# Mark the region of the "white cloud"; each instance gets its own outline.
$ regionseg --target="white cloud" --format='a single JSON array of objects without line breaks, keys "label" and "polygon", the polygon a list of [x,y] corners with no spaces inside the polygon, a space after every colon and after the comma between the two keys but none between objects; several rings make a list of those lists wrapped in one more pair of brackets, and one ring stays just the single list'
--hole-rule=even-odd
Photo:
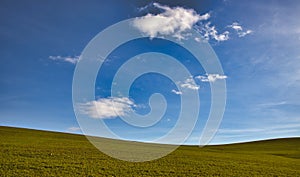
[{"label": "white cloud", "polygon": [[79,127],[70,127],[66,130],[72,132],[80,131],[82,129]]},{"label": "white cloud", "polygon": [[136,106],[133,101],[126,97],[119,97],[121,98],[116,97],[112,97],[110,98],[103,98],[93,101],[89,102],[79,105],[80,110],[82,114],[84,114],[88,115],[92,118],[98,119],[102,119],[115,118],[119,116],[123,116],[127,114],[129,112],[133,111],[132,108]]},{"label": "white cloud", "polygon": [[[209,40],[213,39],[219,42],[229,40],[230,31],[219,32],[216,27],[209,22],[210,14],[208,13],[201,15],[196,13],[196,11],[192,9],[186,9],[182,7],[170,7],[156,3],[153,3],[144,7],[140,8],[140,10],[144,10],[152,6],[163,10],[163,12],[155,15],[150,13],[142,17],[137,17],[134,21],[132,25],[151,38],[160,36],[161,37],[165,35],[171,35],[179,40],[184,39],[189,35],[186,31],[196,26],[198,31],[202,36],[204,40]],[[233,22],[232,24],[227,26],[235,31],[239,37],[243,37],[254,32],[251,30],[245,30],[238,22]],[[198,43],[202,40],[199,38],[194,38]]]},{"label": "white cloud", "polygon": [[151,38],[163,35],[171,35],[179,39],[184,39],[184,32],[190,29],[199,21],[206,20],[211,16],[207,13],[203,15],[198,14],[192,9],[185,9],[181,7],[177,7],[171,8],[170,7],[161,5],[157,3],[153,3],[154,6],[165,11],[161,13],[156,15],[151,14],[147,14],[146,16],[135,18],[133,25],[137,28],[142,32],[151,37]]},{"label": "white cloud", "polygon": [[67,62],[72,64],[76,64],[79,60],[79,56],[72,57],[70,56],[62,57],[64,56],[49,56],[49,59],[56,61],[60,61]]},{"label": "white cloud", "polygon": [[213,38],[214,39],[217,41],[225,41],[229,39],[229,33],[230,32],[226,31],[221,34],[218,34],[216,30],[214,30],[211,35]]},{"label": "white cloud", "polygon": [[253,33],[253,31],[251,30],[244,30],[242,26],[238,23],[236,22],[234,22],[230,25],[227,26],[235,30],[237,33],[239,37],[243,37],[249,34]]},{"label": "white cloud", "polygon": [[183,93],[180,91],[176,91],[178,90],[173,89],[171,92],[177,95],[181,95]]},{"label": "white cloud", "polygon": [[194,90],[198,90],[200,87],[197,85],[195,83],[193,79],[193,77],[190,77],[188,78],[182,83],[179,85],[183,88],[186,88]]},{"label": "white cloud", "polygon": [[194,77],[202,81],[203,82],[216,82],[214,81],[219,80],[226,79],[227,77],[226,75],[214,74],[207,74],[203,76],[199,75],[201,76],[198,76]]},{"label": "white cloud", "polygon": [[201,38],[197,37],[195,37],[194,40],[198,42],[201,42]]},{"label": "white cloud", "polygon": [[239,37],[243,37],[247,35],[252,33],[254,31],[250,30],[246,30],[246,31],[239,32],[238,35]]},{"label": "white cloud", "polygon": [[219,42],[221,41],[225,41],[229,39],[229,31],[226,31],[221,34],[220,35],[218,31],[217,31],[215,26],[211,25],[211,23],[209,22],[204,25],[200,25],[198,28],[199,31],[203,36],[206,40],[213,39]]},{"label": "white cloud", "polygon": [[[201,15],[196,13],[196,11],[192,9],[186,9],[182,7],[170,7],[156,3],[154,3],[141,8],[139,9],[144,10],[152,6],[163,10],[163,12],[155,15],[150,13],[142,17],[138,17],[134,20],[133,25],[135,27],[145,34],[151,38],[167,35],[171,35],[179,40],[184,39],[188,35],[186,31],[196,26],[198,31],[202,36],[204,40],[209,40],[213,39],[219,42],[229,40],[230,31],[219,32],[216,27],[209,22],[210,14],[208,13]],[[242,26],[238,22],[231,23],[233,24],[226,26],[231,28],[236,32],[239,37],[243,37],[253,32],[252,30],[244,30]],[[194,38],[198,43],[202,40],[199,38]]]},{"label": "white cloud", "polygon": [[237,31],[242,31],[243,29],[241,25],[238,24],[240,23],[235,22],[234,21],[232,25],[229,25],[229,27],[230,27]]}]

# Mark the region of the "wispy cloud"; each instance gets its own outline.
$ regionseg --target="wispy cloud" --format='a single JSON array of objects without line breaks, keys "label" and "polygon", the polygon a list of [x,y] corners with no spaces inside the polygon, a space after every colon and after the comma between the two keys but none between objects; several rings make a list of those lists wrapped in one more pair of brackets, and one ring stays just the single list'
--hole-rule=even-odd
[{"label": "wispy cloud", "polygon": [[148,10],[149,8],[154,6],[154,3],[150,3],[142,7],[137,8],[138,11],[141,12]]},{"label": "wispy cloud", "polygon": [[263,103],[256,105],[259,107],[264,107],[264,108],[268,107],[272,107],[279,106],[287,104],[287,102],[285,101],[281,101],[279,102],[273,102]]},{"label": "wispy cloud", "polygon": [[274,125],[272,126],[268,125],[267,127],[259,128],[255,128],[237,129],[220,129],[217,131],[221,134],[247,134],[256,133],[273,134],[289,133],[294,132],[300,132],[300,123],[294,123],[292,124],[288,124]]},{"label": "wispy cloud", "polygon": [[180,91],[176,91],[178,90],[173,89],[171,92],[177,95],[181,95],[183,93]]},{"label": "wispy cloud", "polygon": [[250,128],[248,129],[220,129],[217,131],[221,134],[234,134],[249,133],[256,132],[260,132],[264,131],[264,129],[254,128]]},{"label": "wispy cloud", "polygon": [[103,98],[93,101],[85,103],[79,105],[80,112],[89,116],[92,118],[99,119],[104,119],[115,118],[119,116],[123,116],[127,114],[129,112],[133,111],[132,108],[136,106],[133,101],[126,97],[113,97],[109,98]]},{"label": "wispy cloud", "polygon": [[54,61],[58,61],[67,62],[72,64],[76,64],[79,60],[79,57],[81,56],[73,56],[75,57],[67,56],[49,56],[49,59]]},{"label": "wispy cloud", "polygon": [[228,40],[229,38],[229,31],[226,31],[220,34],[219,33],[214,25],[211,24],[211,22],[207,22],[207,23],[203,25],[199,25],[198,28],[199,33],[202,35],[205,40],[208,40],[213,39],[219,42]]},{"label": "wispy cloud", "polygon": [[251,30],[248,30],[244,31],[238,32],[238,36],[241,37],[243,37],[249,34],[253,33],[253,31]]},{"label": "wispy cloud", "polygon": [[72,132],[76,132],[81,130],[81,128],[79,127],[69,127],[67,130],[67,131]]},{"label": "wispy cloud", "polygon": [[228,26],[237,31],[242,31],[243,29],[241,25],[240,25],[236,22],[235,22],[231,25]]},{"label": "wispy cloud", "polygon": [[227,26],[235,30],[237,33],[239,37],[243,37],[249,34],[253,33],[253,31],[248,29],[247,30],[243,29],[243,28],[238,22],[234,22],[230,25]]},{"label": "wispy cloud", "polygon": [[226,75],[214,74],[207,74],[203,76],[200,75],[195,77],[197,79],[198,79],[203,82],[215,82],[217,80],[222,80],[227,78],[227,77]]},{"label": "wispy cloud", "polygon": [[195,83],[193,77],[191,76],[184,81],[185,82],[180,83],[180,87],[185,88],[191,89],[193,90],[197,90],[201,87]]},{"label": "wispy cloud", "polygon": [[184,39],[184,32],[192,28],[198,21],[206,20],[211,16],[207,13],[203,15],[198,14],[192,9],[187,9],[180,7],[176,7],[172,8],[167,6],[161,5],[157,3],[153,3],[154,6],[165,11],[161,13],[156,15],[151,14],[147,14],[146,16],[136,18],[133,25],[141,31],[152,38],[154,37],[166,35],[171,35],[179,39]]}]

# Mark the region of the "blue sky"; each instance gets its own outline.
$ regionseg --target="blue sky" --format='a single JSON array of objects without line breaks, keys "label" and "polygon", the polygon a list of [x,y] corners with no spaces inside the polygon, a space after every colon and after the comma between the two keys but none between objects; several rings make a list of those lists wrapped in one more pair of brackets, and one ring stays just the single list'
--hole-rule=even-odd
[{"label": "blue sky", "polygon": [[[218,132],[210,144],[227,143],[272,138],[300,136],[300,51],[300,23],[298,19],[300,15],[300,3],[296,1],[272,1],[264,2],[258,1],[244,2],[236,0],[216,1],[195,1],[179,2],[155,1],[165,8],[175,9],[179,6],[183,9],[194,9],[195,13],[202,16],[209,14],[209,18],[193,25],[208,41],[217,55],[223,67],[224,77],[227,87],[227,101],[225,113]],[[79,133],[79,127],[73,110],[72,99],[72,83],[74,70],[79,56],[91,39],[105,28],[116,23],[129,18],[142,17],[149,13],[154,16],[164,13],[164,8],[155,7],[152,1],[123,1],[112,0],[108,2],[90,1],[86,2],[60,1],[29,1],[25,2],[17,1],[0,1],[0,8],[0,110],[0,125]],[[137,79],[132,86],[130,96],[138,106],[135,110],[139,113],[145,114],[149,111],[148,100],[149,96],[156,92],[162,93],[166,98],[168,105],[166,114],[156,127],[146,129],[132,128],[117,118],[103,119],[116,133],[120,133],[124,139],[147,140],[165,133],[175,124],[180,102],[178,91],[173,83],[167,78],[157,74],[149,74]],[[169,42],[157,39],[145,39],[136,41],[132,41],[114,51],[99,73],[95,87],[96,98],[102,101],[110,96],[110,86],[114,72],[126,59],[134,54],[150,51],[154,51],[171,54],[191,70],[194,76],[206,76],[204,71],[184,50]],[[199,120],[192,134],[186,144],[197,144],[202,129],[209,112],[210,104],[210,91],[209,82],[195,79],[201,99],[201,104]]]}]

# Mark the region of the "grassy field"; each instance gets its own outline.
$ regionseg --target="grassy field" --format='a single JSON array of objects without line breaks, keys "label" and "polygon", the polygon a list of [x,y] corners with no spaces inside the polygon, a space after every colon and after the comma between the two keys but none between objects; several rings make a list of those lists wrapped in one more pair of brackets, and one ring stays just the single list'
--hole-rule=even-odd
[{"label": "grassy field", "polygon": [[127,162],[114,159],[98,151],[84,136],[71,134],[32,130],[16,128],[0,127],[0,176],[105,176],[289,176],[293,177],[300,176],[300,138],[294,138],[271,140],[247,143],[217,146],[207,146],[203,148],[199,148],[195,146],[182,146],[172,153],[167,156],[157,160],[141,163]]}]

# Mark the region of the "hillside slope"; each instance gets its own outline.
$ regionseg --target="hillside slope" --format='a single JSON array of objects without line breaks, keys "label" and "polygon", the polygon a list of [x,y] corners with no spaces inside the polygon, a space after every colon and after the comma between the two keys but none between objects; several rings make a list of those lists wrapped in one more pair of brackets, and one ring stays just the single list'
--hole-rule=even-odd
[{"label": "hillside slope", "polygon": [[300,138],[293,138],[270,140],[246,143],[227,145],[199,147],[195,146],[182,146],[172,153],[167,156],[157,160],[143,163],[132,163],[114,159],[98,151],[84,136],[71,134],[42,131],[7,127],[0,127],[0,176],[294,176],[300,176]]}]

